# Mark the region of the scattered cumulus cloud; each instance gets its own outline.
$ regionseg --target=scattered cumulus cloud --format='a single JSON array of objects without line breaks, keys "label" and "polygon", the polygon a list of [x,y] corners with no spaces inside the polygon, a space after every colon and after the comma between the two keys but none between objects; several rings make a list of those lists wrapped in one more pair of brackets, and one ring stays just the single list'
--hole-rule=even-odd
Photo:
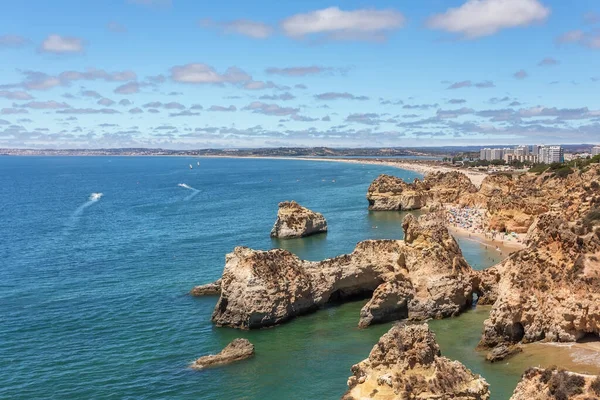
[{"label": "scattered cumulus cloud", "polygon": [[273,95],[264,95],[259,97],[260,100],[270,100],[274,101],[278,100],[287,101],[295,99],[296,97],[292,94],[288,92],[285,92],[285,93]]},{"label": "scattered cumulus cloud", "polygon": [[340,99],[353,100],[357,100],[362,101],[369,100],[369,97],[365,96],[357,96],[347,92],[328,92],[324,93],[318,94],[313,97],[319,100],[336,100]]},{"label": "scattered cumulus cloud", "polygon": [[282,107],[276,104],[270,104],[262,102],[254,101],[242,109],[246,110],[251,111],[255,113],[259,113],[272,116],[289,116],[297,114],[299,110],[298,108],[286,107]]},{"label": "scattered cumulus cloud", "polygon": [[245,19],[239,19],[231,21],[223,22],[216,21],[209,18],[201,19],[199,23],[201,27],[215,29],[224,34],[237,34],[255,39],[265,39],[272,35],[273,31],[272,27],[264,23]]},{"label": "scattered cumulus cloud", "polygon": [[144,85],[146,84],[135,81],[137,82],[129,82],[119,86],[115,88],[114,93],[124,95],[138,93],[140,92],[141,87],[146,86]]},{"label": "scattered cumulus cloud", "polygon": [[577,30],[572,30],[565,33],[556,38],[556,43],[560,45],[565,44],[573,43],[582,45],[591,49],[600,49],[600,31],[596,30],[597,31],[587,32],[579,29]]},{"label": "scattered cumulus cloud", "polygon": [[301,77],[309,75],[316,75],[326,73],[333,73],[338,72],[343,74],[347,71],[344,69],[327,67],[315,66],[299,66],[297,67],[287,67],[283,68],[273,67],[268,68],[264,71],[268,74],[273,75],[278,75],[292,77]]},{"label": "scattered cumulus cloud", "polygon": [[455,8],[449,8],[446,12],[430,17],[425,25],[431,29],[440,30],[458,35],[465,39],[474,39],[495,34],[501,30],[511,28],[522,27],[545,21],[551,13],[550,9],[537,0],[467,0],[462,6]]},{"label": "scattered cumulus cloud", "polygon": [[84,43],[82,39],[75,37],[63,36],[55,34],[50,34],[42,43],[40,49],[41,52],[52,53],[57,54],[80,53],[84,51]]},{"label": "scattered cumulus cloud", "polygon": [[30,43],[29,39],[19,35],[12,35],[6,34],[8,35],[0,35],[0,48],[17,48],[26,46]]},{"label": "scattered cumulus cloud", "polygon": [[228,106],[228,107],[216,105],[212,105],[209,109],[208,107],[208,111],[223,112],[233,112],[237,110],[237,108],[233,105]]},{"label": "scattered cumulus cloud", "polygon": [[364,9],[345,11],[337,7],[328,8],[291,16],[281,22],[281,28],[285,35],[295,39],[302,39],[308,36],[319,35],[328,40],[371,40],[380,41],[385,40],[389,32],[403,27],[406,20],[403,14],[398,11],[391,9],[384,10]]},{"label": "scattered cumulus cloud", "polygon": [[537,64],[539,66],[552,66],[560,64],[560,61],[552,57],[546,57]]},{"label": "scattered cumulus cloud", "polygon": [[218,72],[212,67],[206,64],[198,63],[192,63],[184,65],[171,67],[171,79],[176,82],[194,84],[213,84],[236,83],[246,82],[251,80],[251,76],[239,68],[235,67],[230,67],[222,74]]},{"label": "scattered cumulus cloud", "polygon": [[450,90],[457,89],[474,87],[482,89],[485,88],[490,88],[495,87],[495,84],[491,81],[485,81],[473,83],[472,81],[468,80],[464,81],[455,82],[446,88]]},{"label": "scattered cumulus cloud", "polygon": [[521,69],[513,74],[513,76],[515,79],[522,80],[528,77],[528,73],[525,70]]},{"label": "scattered cumulus cloud", "polygon": [[33,95],[32,97],[29,93],[22,91],[10,91],[0,90],[0,96],[1,98],[5,98],[11,100],[28,100],[33,99]]}]

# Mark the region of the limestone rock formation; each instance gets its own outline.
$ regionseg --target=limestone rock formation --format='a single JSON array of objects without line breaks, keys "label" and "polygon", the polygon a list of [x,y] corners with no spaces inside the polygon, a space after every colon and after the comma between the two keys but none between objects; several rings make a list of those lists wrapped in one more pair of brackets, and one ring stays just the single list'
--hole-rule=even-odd
[{"label": "limestone rock formation", "polygon": [[368,358],[350,368],[353,374],[348,380],[348,390],[342,399],[347,400],[380,399],[384,400],[427,399],[486,400],[490,397],[489,386],[483,377],[474,374],[458,361],[452,361],[442,356],[434,335],[426,324],[416,325],[403,325],[397,324],[381,337],[370,353]]},{"label": "limestone rock formation", "polygon": [[600,165],[594,164],[584,171],[576,171],[564,178],[550,172],[539,175],[529,173],[518,175],[498,174],[489,176],[484,179],[479,191],[461,196],[459,204],[487,209],[486,224],[489,229],[506,232],[526,233],[538,215],[552,211],[558,211],[566,218],[570,220],[576,220],[596,206],[600,205]]},{"label": "limestone rock formation", "polygon": [[250,343],[247,339],[238,338],[229,343],[221,352],[215,355],[209,355],[198,358],[195,362],[190,365],[190,368],[195,369],[201,369],[228,364],[252,357],[255,352],[254,345]]},{"label": "limestone rock formation", "polygon": [[587,375],[578,374],[562,370],[531,368],[524,373],[515,390],[510,400],[588,400],[600,398],[600,377]]},{"label": "limestone rock formation", "polygon": [[215,295],[220,295],[221,291],[221,279],[220,279],[212,283],[207,284],[194,287],[190,292],[190,295],[195,297]]},{"label": "limestone rock formation", "polygon": [[596,337],[600,336],[600,210],[592,210],[583,218],[573,222],[566,221],[560,213],[547,213],[539,216],[528,232],[527,248],[511,254],[499,267],[500,273],[497,289],[497,298],[493,305],[489,318],[485,321],[482,339],[480,345],[485,348],[493,348],[499,345],[540,341],[574,342],[588,335]]},{"label": "limestone rock formation", "polygon": [[294,238],[303,237],[323,232],[327,232],[327,223],[322,214],[312,211],[307,208],[303,207],[294,201],[279,202],[278,216],[271,232],[271,237],[284,238]]},{"label": "limestone rock formation", "polygon": [[440,318],[456,315],[472,305],[476,275],[465,261],[459,247],[444,225],[438,214],[429,214],[417,220],[411,214],[404,219],[405,240],[369,240],[359,243],[352,253],[318,262],[304,261],[287,251],[279,249],[260,251],[239,247],[226,256],[226,263],[221,282],[221,295],[211,318],[216,325],[247,329],[265,327],[281,323],[296,316],[313,311],[328,304],[356,297],[374,296],[361,313],[361,326],[383,321],[408,317],[413,319]]},{"label": "limestone rock formation", "polygon": [[434,202],[443,203],[454,203],[465,193],[475,193],[477,189],[466,175],[454,171],[452,172],[438,172],[427,174],[422,182],[418,178],[412,183],[407,183],[399,178],[384,174],[375,179],[368,188],[367,196],[370,210],[379,211],[412,210],[424,208]]}]

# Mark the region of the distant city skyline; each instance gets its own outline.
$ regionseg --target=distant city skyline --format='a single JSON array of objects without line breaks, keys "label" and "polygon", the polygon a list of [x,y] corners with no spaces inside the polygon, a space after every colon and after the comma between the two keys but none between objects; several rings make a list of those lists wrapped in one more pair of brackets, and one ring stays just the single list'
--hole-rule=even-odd
[{"label": "distant city skyline", "polygon": [[300,2],[232,1],[212,4],[186,0],[110,0],[99,2],[25,0],[4,5],[0,20],[0,148],[121,148],[136,147],[178,149],[276,147],[291,146],[363,147],[496,146],[501,142],[515,145],[600,143],[600,14],[600,3],[590,0],[567,2],[556,0],[426,0],[418,2],[360,1],[354,0],[335,3],[313,0]]}]

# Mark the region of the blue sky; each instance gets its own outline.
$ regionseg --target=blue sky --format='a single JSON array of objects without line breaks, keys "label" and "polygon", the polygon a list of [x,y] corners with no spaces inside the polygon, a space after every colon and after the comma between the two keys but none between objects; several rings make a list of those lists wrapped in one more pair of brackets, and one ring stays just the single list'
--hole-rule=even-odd
[{"label": "blue sky", "polygon": [[513,143],[600,143],[600,4],[595,0],[482,0],[348,1],[338,3],[310,0],[289,2],[243,1],[202,2],[182,0],[28,1],[4,3],[0,26],[0,147],[45,148],[96,148],[100,147],[227,148],[275,146],[418,146]]}]

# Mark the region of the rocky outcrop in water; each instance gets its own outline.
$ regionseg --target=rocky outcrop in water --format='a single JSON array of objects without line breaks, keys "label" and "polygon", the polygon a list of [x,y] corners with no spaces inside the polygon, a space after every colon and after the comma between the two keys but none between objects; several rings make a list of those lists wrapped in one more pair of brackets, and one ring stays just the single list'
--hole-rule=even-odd
[{"label": "rocky outcrop in water", "polygon": [[290,252],[279,249],[260,251],[239,247],[226,256],[226,263],[221,282],[221,295],[211,318],[216,325],[247,329],[259,328],[278,324],[326,305],[358,297],[373,297],[361,312],[361,327],[373,323],[400,319],[408,317],[412,319],[441,318],[457,315],[472,304],[476,275],[467,264],[455,240],[449,233],[437,214],[430,214],[418,220],[411,215],[406,216],[403,225],[406,240],[369,240],[359,243],[352,253],[318,262],[301,260]]},{"label": "rocky outcrop in water", "polygon": [[190,291],[190,295],[195,297],[215,295],[220,295],[221,291],[221,281],[220,279],[215,282],[203,285],[196,286]]},{"label": "rocky outcrop in water", "polygon": [[524,373],[515,390],[510,400],[591,400],[600,398],[600,377],[587,375],[578,374],[562,370],[531,368]]},{"label": "rocky outcrop in water", "polygon": [[319,233],[327,232],[327,223],[322,214],[312,211],[307,208],[303,207],[294,201],[279,202],[279,206],[277,219],[270,233],[271,237],[282,238],[294,238],[303,237]]},{"label": "rocky outcrop in water", "polygon": [[348,390],[341,400],[381,399],[385,400],[428,399],[489,400],[489,386],[483,377],[474,374],[458,361],[452,361],[442,356],[434,335],[425,323],[420,325],[396,325],[383,335],[371,351],[367,359],[351,367],[352,375],[348,380]]},{"label": "rocky outcrop in water", "polygon": [[417,179],[412,183],[407,183],[396,177],[384,174],[375,179],[368,188],[367,196],[370,210],[379,211],[408,210],[421,209],[435,202],[440,203],[453,203],[458,201],[462,194],[476,192],[477,189],[465,174],[454,172],[438,172],[427,174],[423,181]]},{"label": "rocky outcrop in water", "polygon": [[583,218],[575,222],[566,221],[561,214],[547,213],[538,217],[528,233],[527,248],[512,254],[499,265],[500,277],[497,289],[497,298],[493,305],[489,318],[485,321],[483,335],[480,345],[485,348],[538,341],[571,342],[590,336],[597,338],[600,334],[600,210],[592,210]]},{"label": "rocky outcrop in water", "polygon": [[239,338],[234,340],[223,349],[222,351],[215,355],[209,355],[198,358],[195,362],[190,365],[190,368],[195,369],[201,369],[228,364],[246,359],[255,355],[254,345],[246,339]]}]

